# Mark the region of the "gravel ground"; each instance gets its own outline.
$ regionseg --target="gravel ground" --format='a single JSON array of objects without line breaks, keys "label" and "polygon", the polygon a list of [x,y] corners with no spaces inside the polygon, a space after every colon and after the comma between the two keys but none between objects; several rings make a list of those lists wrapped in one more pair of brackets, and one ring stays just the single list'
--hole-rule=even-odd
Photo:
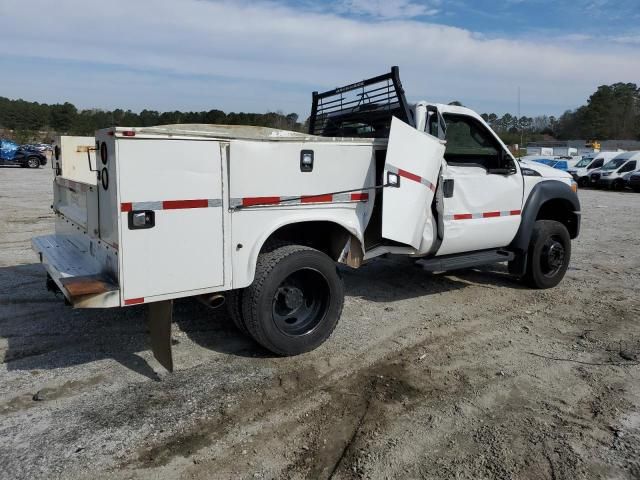
[{"label": "gravel ground", "polygon": [[95,311],[72,310],[45,289],[45,275],[29,248],[30,237],[52,231],[51,169],[0,168],[0,439],[0,478],[61,478],[156,479],[179,478],[328,478],[523,479],[640,478],[640,268],[639,233],[640,194],[582,190],[583,234],[575,241],[571,267],[561,285],[549,291],[531,291],[506,276],[504,267],[430,275],[405,259],[383,258],[356,271],[344,270],[347,296],[341,322],[331,339],[317,351],[295,358],[275,358],[235,331],[223,311],[210,311],[191,299],[177,302],[173,331],[176,372],[166,375],[148,352],[143,307]]}]

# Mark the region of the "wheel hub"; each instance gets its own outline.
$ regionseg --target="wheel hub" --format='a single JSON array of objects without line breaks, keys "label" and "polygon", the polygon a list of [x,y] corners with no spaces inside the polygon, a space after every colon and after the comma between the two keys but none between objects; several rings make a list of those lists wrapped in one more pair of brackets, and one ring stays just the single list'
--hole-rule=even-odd
[{"label": "wheel hub", "polygon": [[560,242],[552,238],[550,238],[545,244],[542,257],[544,274],[548,276],[554,276],[562,267],[565,260],[565,248]]},{"label": "wheel hub", "polygon": [[301,269],[289,275],[276,290],[272,302],[272,312],[274,323],[281,332],[290,336],[299,336],[306,335],[312,332],[324,317],[329,303],[329,291],[326,278],[318,270],[308,269]]},{"label": "wheel hub", "polygon": [[304,301],[304,297],[303,292],[298,288],[295,287],[291,288],[287,288],[284,296],[284,300],[287,307],[293,311],[294,311],[301,307]]}]

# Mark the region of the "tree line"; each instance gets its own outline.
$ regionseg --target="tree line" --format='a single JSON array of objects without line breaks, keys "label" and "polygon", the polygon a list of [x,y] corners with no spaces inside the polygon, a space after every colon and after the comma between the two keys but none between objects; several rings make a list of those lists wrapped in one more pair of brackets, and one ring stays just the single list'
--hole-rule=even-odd
[{"label": "tree line", "polygon": [[114,126],[142,127],[159,125],[195,123],[263,126],[282,129],[300,131],[305,127],[298,122],[298,115],[294,113],[284,114],[280,112],[256,113],[232,112],[228,113],[215,109],[197,112],[185,112],[177,111],[161,112],[145,109],[138,113],[129,110],[117,109],[112,110],[92,109],[78,110],[72,103],[56,104],[48,104],[9,99],[0,96],[0,127],[14,132],[13,136],[20,143],[43,140],[56,134],[83,135],[93,136],[96,130]]},{"label": "tree line", "polygon": [[[48,104],[0,97],[0,128],[11,130],[16,140],[22,143],[29,141],[48,140],[56,134],[91,135],[98,129],[114,126],[140,127],[167,124],[192,123],[254,125],[300,131],[305,130],[305,123],[300,123],[297,113],[284,114],[280,112],[258,113],[228,113],[215,109],[197,112],[183,112],[179,111],[161,112],[145,109],[138,113],[128,110],[77,109],[72,103]],[[618,139],[640,139],[640,89],[635,83],[616,83],[612,85],[600,86],[589,98],[586,105],[564,113],[559,117],[552,116],[520,117],[507,113],[500,116],[494,113],[486,113],[481,115],[507,144],[520,143],[521,139],[528,141],[551,137],[562,140],[579,139],[613,140]]]},{"label": "tree line", "polygon": [[508,143],[519,143],[519,136],[531,140],[546,136],[560,140],[579,139],[616,140],[640,140],[640,89],[635,83],[616,83],[612,85],[600,86],[589,98],[586,104],[574,110],[567,111],[557,118],[553,116],[519,117],[507,113],[501,116],[492,113],[481,114],[485,121]]}]

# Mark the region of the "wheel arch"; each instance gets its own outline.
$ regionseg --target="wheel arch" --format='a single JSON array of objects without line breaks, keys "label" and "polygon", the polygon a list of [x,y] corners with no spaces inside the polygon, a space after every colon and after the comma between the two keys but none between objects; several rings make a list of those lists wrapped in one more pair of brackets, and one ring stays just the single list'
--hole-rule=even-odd
[{"label": "wheel arch", "polygon": [[343,249],[352,233],[343,225],[334,221],[322,220],[311,220],[307,221],[299,221],[285,224],[280,226],[276,229],[262,242],[261,251],[267,244],[278,241],[309,246],[326,254],[335,261],[337,262]]},{"label": "wheel arch", "polygon": [[[240,272],[234,271],[233,288],[243,288],[251,284],[254,278],[258,257],[266,245],[273,241],[281,241],[310,246],[324,252],[335,261],[339,261],[339,257],[348,241],[352,239],[364,251],[363,229],[356,218],[347,217],[343,218],[330,217],[322,215],[315,217],[305,216],[305,218],[284,218],[265,229],[259,238],[252,245],[247,264],[234,266],[240,268]],[[241,278],[237,278],[236,273],[240,273]],[[241,271],[247,269],[243,274]]]},{"label": "wheel arch", "polygon": [[510,246],[512,249],[523,252],[527,251],[536,220],[554,220],[564,224],[573,240],[578,236],[580,228],[580,203],[577,194],[565,183],[555,180],[546,180],[536,184],[531,191],[522,211],[521,223],[517,233]]}]

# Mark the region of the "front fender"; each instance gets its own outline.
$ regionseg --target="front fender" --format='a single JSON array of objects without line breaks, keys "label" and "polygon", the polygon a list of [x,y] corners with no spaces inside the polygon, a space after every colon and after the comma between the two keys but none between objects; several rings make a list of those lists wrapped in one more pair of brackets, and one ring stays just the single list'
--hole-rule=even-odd
[{"label": "front fender", "polygon": [[555,180],[544,180],[535,185],[531,191],[522,211],[521,223],[517,233],[510,246],[511,249],[523,252],[527,251],[534,226],[541,208],[546,203],[553,200],[562,200],[570,206],[570,212],[567,212],[575,217],[575,228],[570,233],[572,239],[578,237],[580,226],[580,204],[578,196],[566,183]]}]

